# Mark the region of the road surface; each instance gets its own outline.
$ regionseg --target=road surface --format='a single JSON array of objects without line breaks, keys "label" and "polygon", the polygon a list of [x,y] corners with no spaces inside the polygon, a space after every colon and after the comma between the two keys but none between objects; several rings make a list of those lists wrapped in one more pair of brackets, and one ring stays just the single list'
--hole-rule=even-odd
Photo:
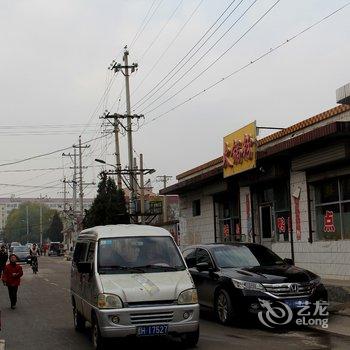
[{"label": "road surface", "polygon": [[[39,261],[39,275],[33,275],[29,266],[24,266],[24,275],[19,292],[19,302],[16,310],[10,310],[6,287],[0,286],[0,303],[2,326],[0,333],[0,339],[6,339],[6,350],[63,350],[93,349],[89,337],[89,330],[82,334],[75,332],[73,327],[69,288],[70,263],[61,258],[53,257],[41,257]],[[216,324],[210,313],[205,313],[201,320],[201,335],[197,349],[206,350],[240,349],[277,350],[283,350],[350,349],[350,338],[330,335],[326,333],[314,331],[309,329],[293,329],[276,332],[271,332],[253,328],[244,328],[226,327]],[[179,344],[173,340],[152,338],[144,340],[131,340],[135,347],[143,347],[149,345],[156,349],[179,349]],[[130,349],[130,339],[127,345]],[[121,343],[119,348],[124,348]]]}]

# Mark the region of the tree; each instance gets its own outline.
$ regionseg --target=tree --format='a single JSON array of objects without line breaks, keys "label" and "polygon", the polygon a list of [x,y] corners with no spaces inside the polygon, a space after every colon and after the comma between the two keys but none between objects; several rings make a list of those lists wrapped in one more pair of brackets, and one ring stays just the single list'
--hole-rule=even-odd
[{"label": "tree", "polygon": [[127,212],[125,197],[123,190],[117,188],[114,180],[104,174],[101,174],[101,181],[99,182],[97,195],[90,209],[85,211],[85,216],[83,222],[84,229],[85,228],[102,225],[115,224],[126,224],[130,223],[129,215]]},{"label": "tree", "polygon": [[46,232],[46,236],[51,240],[49,241],[58,242],[62,242],[63,240],[63,234],[62,232],[63,228],[63,224],[58,212],[56,211],[52,218],[51,223],[49,227]]},{"label": "tree", "polygon": [[[47,206],[36,202],[29,202],[20,204],[18,208],[11,211],[7,219],[6,224],[4,231],[4,237],[7,242],[17,241],[23,244],[27,242],[40,242],[40,205],[42,208],[42,224],[44,236],[43,237],[45,240],[45,232],[49,226],[51,220],[53,216],[56,211],[51,209]],[[27,232],[27,207],[28,209],[28,235]]]}]

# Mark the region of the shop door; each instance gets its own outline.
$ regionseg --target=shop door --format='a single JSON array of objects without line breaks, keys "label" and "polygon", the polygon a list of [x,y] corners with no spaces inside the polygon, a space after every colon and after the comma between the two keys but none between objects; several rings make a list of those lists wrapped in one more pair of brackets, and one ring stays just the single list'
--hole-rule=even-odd
[{"label": "shop door", "polygon": [[268,247],[271,247],[273,235],[273,230],[272,225],[273,221],[272,214],[272,207],[269,203],[268,205],[264,205],[260,206],[260,229],[262,240],[262,244],[263,244]]}]

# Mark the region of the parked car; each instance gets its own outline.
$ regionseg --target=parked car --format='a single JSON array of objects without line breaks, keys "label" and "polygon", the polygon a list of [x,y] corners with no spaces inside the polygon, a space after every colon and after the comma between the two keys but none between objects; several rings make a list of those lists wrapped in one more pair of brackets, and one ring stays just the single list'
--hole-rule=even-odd
[{"label": "parked car", "polygon": [[95,349],[102,349],[106,338],[133,336],[155,336],[171,334],[175,336],[179,336],[184,344],[189,347],[194,347],[198,341],[199,333],[199,307],[197,297],[197,293],[182,256],[170,233],[164,229],[155,227],[138,225],[111,225],[92,228],[82,231],[78,238],[73,256],[71,276],[71,293],[75,328],[82,331],[87,320],[92,326],[92,338]]},{"label": "parked car", "polygon": [[301,268],[295,267],[290,259],[283,259],[266,247],[258,244],[251,244],[238,243],[234,244],[219,244],[197,245],[188,247],[182,252],[198,292],[199,303],[202,307],[213,309],[219,322],[225,324],[250,316],[257,315],[263,308],[258,300],[277,301],[282,301],[295,311],[308,304],[308,302],[327,301],[327,292],[319,277],[310,271]]},{"label": "parked car", "polygon": [[31,260],[29,252],[29,249],[26,247],[28,246],[12,246],[13,250],[12,253],[16,255],[17,259],[18,262],[22,262],[29,263]]},{"label": "parked car", "polygon": [[10,244],[9,251],[11,253],[13,252],[13,248],[16,247],[21,246],[22,245],[18,242],[13,242]]},{"label": "parked car", "polygon": [[62,243],[58,242],[51,242],[49,248],[49,250],[48,255],[51,256],[53,255],[58,256],[62,256],[64,253],[64,247]]}]

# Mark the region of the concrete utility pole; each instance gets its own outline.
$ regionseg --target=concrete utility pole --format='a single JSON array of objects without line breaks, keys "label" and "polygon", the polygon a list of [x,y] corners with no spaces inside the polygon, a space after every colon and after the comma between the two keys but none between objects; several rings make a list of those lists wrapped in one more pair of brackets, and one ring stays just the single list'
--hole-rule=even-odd
[{"label": "concrete utility pole", "polygon": [[26,208],[26,228],[27,240],[27,244],[29,241],[29,209],[27,205]]},{"label": "concrete utility pole", "polygon": [[140,176],[140,203],[141,209],[140,207],[141,217],[141,222],[144,226],[145,222],[145,194],[144,189],[145,191],[144,184],[143,163],[143,154],[140,154],[140,160],[139,158],[140,166],[139,164]]},{"label": "concrete utility pole", "polygon": [[[165,195],[163,195],[163,221],[164,223],[168,221],[167,208],[167,196]],[[166,188],[167,184],[167,183],[172,177],[173,176],[163,175],[161,176],[157,176],[156,181],[158,182],[162,182],[163,184],[163,188]]]},{"label": "concrete utility pole", "polygon": [[128,60],[129,53],[126,46],[123,57],[124,64],[117,64],[114,60],[111,65],[110,69],[116,72],[121,71],[125,78],[126,102],[126,111],[127,127],[125,128],[127,133],[128,147],[128,159],[129,179],[131,190],[130,199],[132,204],[134,204],[136,195],[135,190],[137,185],[134,179],[133,159],[133,150],[132,127],[132,118],[136,116],[131,115],[130,87],[129,77],[131,73],[133,73],[138,66],[135,62],[130,66]]},{"label": "concrete utility pole", "polygon": [[67,181],[66,177],[64,177],[63,182],[63,211],[66,212],[67,210],[67,188],[66,183],[67,185]]},{"label": "concrete utility pole", "polygon": [[43,239],[43,212],[42,203],[40,200],[40,244],[42,247]]},{"label": "concrete utility pole", "polygon": [[118,119],[119,118],[117,114],[111,115],[110,116],[107,112],[100,118],[107,119],[114,119],[113,125],[110,121],[114,128],[115,140],[115,153],[116,159],[117,179],[117,183],[118,189],[122,189],[122,185],[121,166],[120,150],[119,139],[119,131],[120,133],[119,127],[119,123],[120,123]]},{"label": "concrete utility pole", "polygon": [[74,167],[73,174],[73,178],[72,185],[73,193],[72,197],[73,203],[72,207],[74,215],[76,215],[77,207],[77,155],[76,148],[74,148],[73,159],[73,169]]},{"label": "concrete utility pole", "polygon": [[80,135],[79,137],[79,142],[78,146],[74,145],[73,146],[74,148],[78,148],[79,150],[79,155],[78,153],[79,159],[79,208],[81,220],[83,219],[84,211],[84,206],[83,199],[84,195],[83,190],[83,173],[82,154],[82,149],[91,147],[88,145],[82,146],[81,137]]}]

